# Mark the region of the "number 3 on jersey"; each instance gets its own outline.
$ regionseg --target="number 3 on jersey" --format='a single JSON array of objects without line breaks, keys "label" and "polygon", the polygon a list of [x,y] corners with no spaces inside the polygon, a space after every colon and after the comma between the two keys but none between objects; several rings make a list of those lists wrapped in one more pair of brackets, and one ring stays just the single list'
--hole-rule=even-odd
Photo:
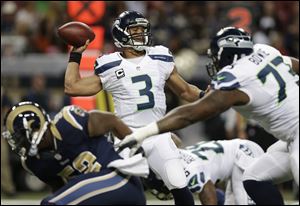
[{"label": "number 3 on jersey", "polygon": [[152,87],[152,83],[151,78],[147,75],[146,74],[144,75],[137,76],[130,78],[132,79],[132,83],[145,82],[145,88],[140,90],[139,91],[140,96],[146,96],[148,97],[148,101],[144,103],[138,104],[137,105],[138,110],[143,110],[151,108],[153,108],[155,104],[154,99],[154,95],[151,91]]}]

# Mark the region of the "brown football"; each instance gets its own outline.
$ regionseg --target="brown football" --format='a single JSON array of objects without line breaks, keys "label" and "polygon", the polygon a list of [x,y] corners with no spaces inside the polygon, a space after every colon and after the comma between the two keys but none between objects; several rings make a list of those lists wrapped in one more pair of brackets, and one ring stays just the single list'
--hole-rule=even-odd
[{"label": "brown football", "polygon": [[58,28],[58,36],[68,44],[73,45],[71,46],[78,47],[83,46],[88,39],[89,39],[91,43],[93,41],[95,37],[95,33],[93,31],[89,26],[84,23],[76,21],[72,21],[65,24]]}]

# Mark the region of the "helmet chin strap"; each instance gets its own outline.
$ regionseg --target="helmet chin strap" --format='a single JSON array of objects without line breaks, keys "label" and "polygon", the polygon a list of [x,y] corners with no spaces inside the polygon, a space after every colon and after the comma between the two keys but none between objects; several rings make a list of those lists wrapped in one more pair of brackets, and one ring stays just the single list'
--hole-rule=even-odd
[{"label": "helmet chin strap", "polygon": [[222,53],[223,51],[223,47],[220,47],[220,48],[218,52],[218,56],[217,57],[219,61],[221,58]]},{"label": "helmet chin strap", "polygon": [[235,63],[237,61],[238,57],[238,56],[239,55],[235,54],[233,59],[233,63]]}]

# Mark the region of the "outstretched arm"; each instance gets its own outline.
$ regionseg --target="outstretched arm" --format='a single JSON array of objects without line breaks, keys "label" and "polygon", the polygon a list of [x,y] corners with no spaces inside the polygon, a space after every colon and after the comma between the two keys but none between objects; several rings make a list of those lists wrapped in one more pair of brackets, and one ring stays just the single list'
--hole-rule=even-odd
[{"label": "outstretched arm", "polygon": [[118,145],[121,149],[125,147],[129,147],[139,142],[142,142],[146,138],[158,134],[180,129],[192,124],[197,121],[205,120],[214,116],[226,110],[235,105],[244,105],[249,102],[249,97],[245,93],[238,90],[227,91],[213,90],[207,94],[201,99],[193,103],[190,103],[176,108],[171,111],[163,118],[157,122],[152,123],[144,127],[135,130],[135,132],[128,136],[122,141]]},{"label": "outstretched arm", "polygon": [[79,64],[82,52],[85,50],[89,43],[88,40],[85,45],[81,47],[77,48],[74,48],[70,54],[75,56],[74,57],[68,64],[67,69],[65,75],[64,90],[67,95],[74,96],[89,96],[97,94],[98,92],[102,90],[102,85],[99,77],[95,75],[94,75],[87,77],[81,78],[79,71]]},{"label": "outstretched arm", "polygon": [[231,107],[235,105],[241,105],[245,104],[249,101],[249,97],[244,93],[238,90],[227,91],[213,90],[207,94],[204,98],[192,103],[178,107],[169,112],[165,117],[157,122],[159,133],[163,133],[166,132],[180,129],[192,124],[197,121],[201,121],[215,116],[223,112]]}]

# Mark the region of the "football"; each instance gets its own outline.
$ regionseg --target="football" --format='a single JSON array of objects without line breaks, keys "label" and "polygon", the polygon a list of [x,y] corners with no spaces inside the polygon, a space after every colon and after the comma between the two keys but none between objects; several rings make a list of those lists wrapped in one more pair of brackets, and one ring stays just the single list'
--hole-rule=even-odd
[{"label": "football", "polygon": [[73,22],[69,22],[59,27],[57,33],[58,31],[58,36],[66,43],[75,47],[78,47],[83,46],[88,39],[89,39],[91,43],[93,41],[95,37],[95,33],[93,31],[89,26],[84,23],[76,21],[71,21]]}]

